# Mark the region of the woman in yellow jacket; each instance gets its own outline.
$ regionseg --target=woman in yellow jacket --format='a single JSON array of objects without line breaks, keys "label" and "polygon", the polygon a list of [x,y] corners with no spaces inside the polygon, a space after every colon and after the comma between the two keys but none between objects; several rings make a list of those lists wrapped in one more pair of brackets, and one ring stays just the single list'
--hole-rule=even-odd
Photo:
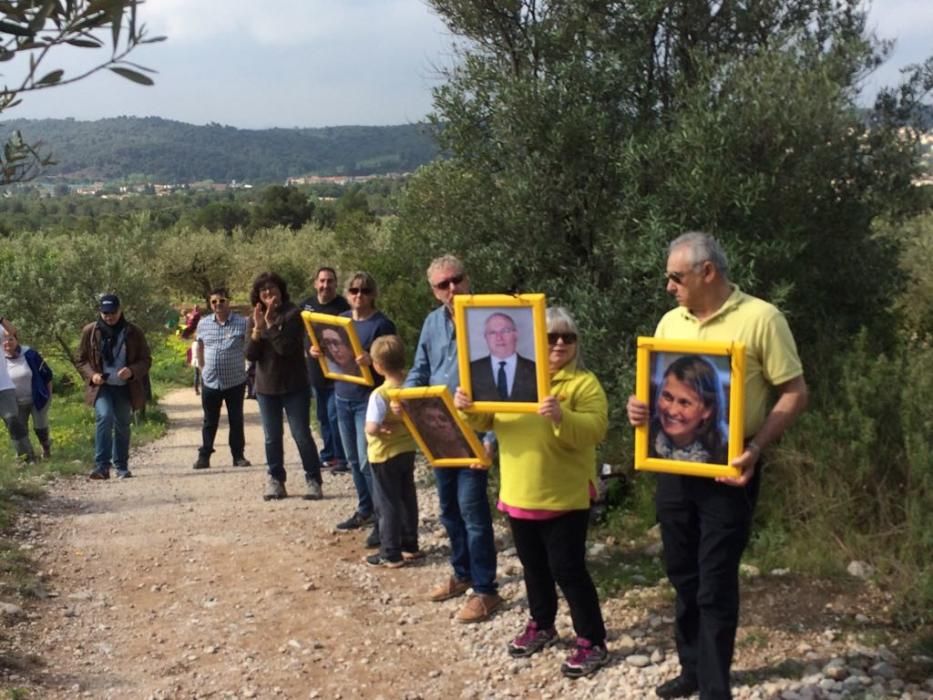
[{"label": "woman in yellow jacket", "polygon": [[[463,414],[473,429],[483,431],[494,430],[499,441],[501,481],[498,509],[507,514],[518,555],[522,563],[531,619],[523,632],[509,644],[509,653],[515,657],[527,657],[558,640],[554,625],[558,604],[556,584],[566,597],[577,637],[575,648],[560,669],[564,675],[574,678],[592,674],[609,660],[605,645],[606,632],[597,593],[586,566],[586,537],[596,461],[595,449],[607,433],[608,411],[607,398],[596,376],[584,369],[576,323],[565,309],[558,307],[547,309],[548,360],[551,377],[551,395],[541,401],[536,414]],[[459,388],[454,403],[463,412],[473,404]]]}]

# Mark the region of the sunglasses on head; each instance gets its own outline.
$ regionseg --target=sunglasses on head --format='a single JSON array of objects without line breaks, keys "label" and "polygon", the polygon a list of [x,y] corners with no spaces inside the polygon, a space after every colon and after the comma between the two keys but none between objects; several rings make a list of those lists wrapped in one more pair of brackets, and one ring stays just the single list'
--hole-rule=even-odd
[{"label": "sunglasses on head", "polygon": [[547,333],[547,340],[549,345],[556,345],[559,340],[562,340],[565,345],[571,345],[577,343],[577,333],[568,332],[566,333]]},{"label": "sunglasses on head", "polygon": [[460,274],[443,280],[434,285],[434,288],[441,290],[445,290],[449,289],[453,285],[458,285],[462,282],[464,278],[464,274]]},{"label": "sunglasses on head", "polygon": [[372,289],[367,287],[349,287],[347,291],[349,294],[354,295],[360,294],[365,295],[369,295],[372,293]]}]

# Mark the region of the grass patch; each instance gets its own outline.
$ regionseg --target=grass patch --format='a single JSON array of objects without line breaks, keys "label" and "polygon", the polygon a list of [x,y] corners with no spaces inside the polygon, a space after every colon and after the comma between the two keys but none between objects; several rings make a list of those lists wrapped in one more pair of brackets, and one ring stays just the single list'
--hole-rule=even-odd
[{"label": "grass patch", "polygon": [[612,549],[608,554],[590,559],[588,563],[589,570],[601,599],[616,597],[638,586],[653,586],[666,578],[658,557],[631,551]]}]

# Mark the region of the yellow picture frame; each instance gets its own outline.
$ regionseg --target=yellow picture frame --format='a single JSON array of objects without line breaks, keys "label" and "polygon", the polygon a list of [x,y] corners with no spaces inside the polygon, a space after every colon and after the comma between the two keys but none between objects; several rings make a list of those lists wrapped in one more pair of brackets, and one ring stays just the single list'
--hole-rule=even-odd
[{"label": "yellow picture frame", "polygon": [[[730,465],[744,450],[745,356],[745,345],[737,342],[693,341],[639,337],[637,341],[636,397],[649,406],[649,420],[635,431],[635,469],[640,470],[711,478],[740,476],[740,470]],[[728,393],[724,388],[723,373],[728,368]],[[722,445],[723,436],[727,438],[727,446]],[[658,456],[669,452],[671,457]]]},{"label": "yellow picture frame", "polygon": [[[401,404],[403,420],[422,452],[433,467],[463,467],[478,464],[488,468],[491,464],[491,459],[475,433],[460,416],[454,405],[448,388],[443,385],[436,386],[395,389],[387,390],[388,398]],[[426,421],[431,420],[436,427],[440,417],[446,418],[445,425],[440,425],[441,430],[429,433]],[[467,453],[465,456],[450,456],[451,452]],[[415,410],[416,405],[427,410]],[[444,437],[443,432],[449,433]]]},{"label": "yellow picture frame", "polygon": [[[454,296],[454,319],[457,342],[460,389],[474,401],[470,412],[498,412],[535,413],[541,400],[549,395],[550,383],[545,313],[546,303],[545,294],[530,293],[515,295],[492,294],[460,295]],[[488,323],[500,323],[513,327],[506,342],[512,343],[512,355],[516,358],[511,380],[511,399],[501,400],[493,370],[495,348],[489,342],[503,342],[502,329],[487,327]]]},{"label": "yellow picture frame", "polygon": [[[321,351],[321,356],[317,358],[324,376],[330,379],[342,381],[368,386],[374,386],[375,382],[369,367],[357,363],[355,359],[364,352],[351,318],[302,310],[301,315],[312,346]],[[348,341],[353,356],[340,365],[331,348],[345,346]],[[333,330],[336,336],[332,339],[322,337],[329,330]],[[357,373],[341,372],[351,368],[350,360],[352,360],[352,368]]]}]

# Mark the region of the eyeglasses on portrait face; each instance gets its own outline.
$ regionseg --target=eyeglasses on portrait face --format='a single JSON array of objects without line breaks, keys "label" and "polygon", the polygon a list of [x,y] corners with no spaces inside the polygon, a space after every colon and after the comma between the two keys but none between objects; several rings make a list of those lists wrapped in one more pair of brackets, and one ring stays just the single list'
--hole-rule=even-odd
[{"label": "eyeglasses on portrait face", "polygon": [[226,304],[228,300],[222,297],[220,298],[212,298],[209,302],[211,306],[220,306]]},{"label": "eyeglasses on portrait face", "polygon": [[576,343],[578,338],[577,333],[568,332],[562,333],[556,332],[547,333],[547,340],[549,345],[555,345],[561,340],[565,345],[572,345]]},{"label": "eyeglasses on portrait face", "polygon": [[513,334],[517,332],[515,328],[511,327],[512,328],[494,329],[489,329],[484,332],[487,337],[504,337]]},{"label": "eyeglasses on portrait face", "polygon": [[349,287],[347,291],[351,295],[372,295],[372,289],[367,287],[355,287]]},{"label": "eyeglasses on portrait face", "polygon": [[461,272],[460,274],[444,279],[432,285],[436,289],[443,291],[448,290],[453,285],[458,285],[463,282],[465,275]]}]

